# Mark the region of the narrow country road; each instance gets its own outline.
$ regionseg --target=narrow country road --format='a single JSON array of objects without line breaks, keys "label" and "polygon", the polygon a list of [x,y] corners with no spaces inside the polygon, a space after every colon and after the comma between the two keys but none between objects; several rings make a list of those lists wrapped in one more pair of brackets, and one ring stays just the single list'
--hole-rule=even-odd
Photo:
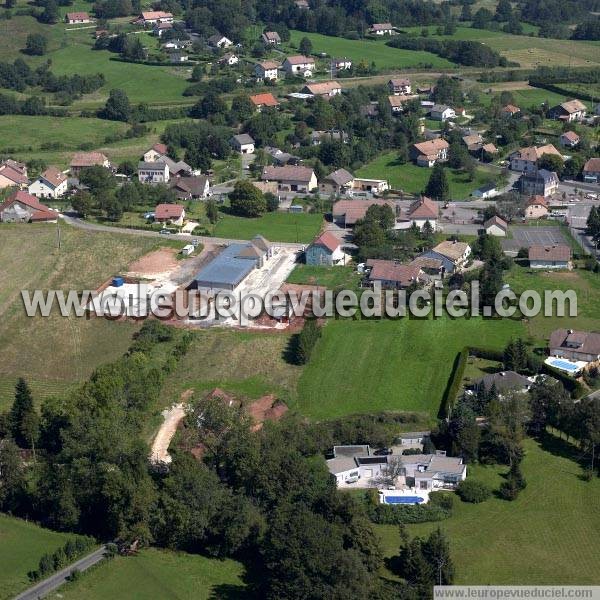
[{"label": "narrow country road", "polygon": [[106,549],[105,545],[96,550],[40,582],[15,597],[14,600],[36,600],[44,597],[64,584],[73,571],[84,571],[103,560]]},{"label": "narrow country road", "polygon": [[[89,231],[98,231],[142,236],[149,237],[156,237],[176,240],[189,241],[193,239],[197,239],[204,244],[211,244],[216,245],[221,244],[244,243],[249,240],[242,240],[213,237],[199,236],[188,234],[173,234],[165,236],[156,231],[152,231],[118,227],[89,223],[79,218],[63,215],[62,217],[65,222],[76,227]],[[276,240],[268,240],[281,247],[293,250],[300,250],[305,245],[298,243],[280,242]]]}]

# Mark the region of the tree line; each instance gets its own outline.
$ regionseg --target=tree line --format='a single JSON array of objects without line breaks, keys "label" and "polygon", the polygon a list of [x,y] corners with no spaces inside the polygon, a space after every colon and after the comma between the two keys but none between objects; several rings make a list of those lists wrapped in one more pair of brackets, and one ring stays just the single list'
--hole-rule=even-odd
[{"label": "tree line", "polygon": [[[248,590],[257,597],[269,599],[314,597],[393,598],[404,592],[422,598],[414,583],[388,583],[377,577],[383,558],[373,528],[359,501],[338,491],[320,456],[331,443],[354,439],[356,430],[390,442],[394,424],[360,416],[335,423],[312,424],[295,417],[264,425],[257,433],[244,408],[211,397],[194,399],[175,448],[169,449],[173,459],[168,469],[150,466],[143,428],[160,395],[162,383],[194,341],[191,333],[168,327],[157,321],[146,321],[123,358],[98,368],[86,383],[67,397],[46,399],[38,410],[26,382],[18,382],[13,408],[0,418],[0,510],[36,520],[54,529],[91,535],[102,541],[115,541],[121,546],[154,544],[166,548],[240,560],[247,566]],[[44,574],[63,563],[62,555],[43,559]],[[26,462],[22,459],[23,448],[32,454]],[[426,557],[431,550],[426,542],[422,549]],[[197,449],[199,460],[188,450]]]}]

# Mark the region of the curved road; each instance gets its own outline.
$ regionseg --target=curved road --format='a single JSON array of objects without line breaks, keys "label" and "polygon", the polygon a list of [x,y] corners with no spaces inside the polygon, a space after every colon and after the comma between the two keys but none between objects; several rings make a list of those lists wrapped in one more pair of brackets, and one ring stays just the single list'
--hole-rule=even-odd
[{"label": "curved road", "polygon": [[[157,237],[169,240],[175,240],[190,241],[194,239],[198,240],[205,245],[210,244],[215,245],[237,243],[245,243],[249,240],[242,240],[223,238],[192,235],[190,234],[173,234],[166,236],[154,231],[109,226],[90,223],[79,218],[68,216],[63,214],[62,217],[65,222],[78,228],[90,231],[97,231],[135,235],[149,237]],[[268,240],[279,246],[293,250],[299,250],[303,248],[304,244],[296,243],[281,242],[274,240]]]},{"label": "curved road", "polygon": [[106,546],[102,546],[96,550],[40,582],[15,597],[14,600],[36,600],[46,596],[64,584],[74,570],[80,571],[84,571],[103,560],[105,555]]}]

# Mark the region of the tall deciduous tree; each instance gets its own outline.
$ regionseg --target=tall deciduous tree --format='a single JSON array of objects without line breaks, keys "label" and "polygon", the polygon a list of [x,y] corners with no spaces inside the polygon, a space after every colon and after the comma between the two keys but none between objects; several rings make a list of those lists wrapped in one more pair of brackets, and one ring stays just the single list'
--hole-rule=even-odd
[{"label": "tall deciduous tree", "polygon": [[266,202],[263,193],[249,181],[245,180],[239,180],[235,183],[233,191],[229,193],[229,198],[232,211],[238,216],[249,217],[257,217],[264,213],[266,209]]}]

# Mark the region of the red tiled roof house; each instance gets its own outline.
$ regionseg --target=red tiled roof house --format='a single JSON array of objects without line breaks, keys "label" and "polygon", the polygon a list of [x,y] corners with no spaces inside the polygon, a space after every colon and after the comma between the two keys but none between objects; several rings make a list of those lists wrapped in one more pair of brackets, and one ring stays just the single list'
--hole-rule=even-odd
[{"label": "red tiled roof house", "polygon": [[94,166],[101,166],[105,168],[110,168],[110,163],[107,157],[103,153],[97,152],[79,152],[74,155],[71,161],[70,166],[71,173],[75,176],[79,175],[81,171]]},{"label": "red tiled roof house", "polygon": [[0,221],[6,223],[51,222],[55,222],[58,217],[58,213],[49,209],[48,207],[40,203],[36,197],[22,190],[18,190],[9,196],[4,202],[0,204]]},{"label": "red tiled roof house", "polygon": [[571,255],[571,250],[569,246],[562,244],[558,244],[550,246],[534,245],[529,248],[529,258],[530,268],[549,269],[567,269],[570,267]]},{"label": "red tiled roof house", "polygon": [[154,218],[155,222],[164,223],[172,223],[173,225],[182,226],[185,218],[185,210],[184,206],[177,204],[158,204],[155,209],[155,216]]},{"label": "red tiled roof house", "polygon": [[344,264],[345,255],[341,247],[339,239],[330,231],[325,231],[314,240],[306,250],[305,255],[305,260],[307,265],[314,265],[331,266]]},{"label": "red tiled roof house", "polygon": [[91,23],[91,18],[87,12],[68,12],[65,17],[66,23],[70,24]]}]

